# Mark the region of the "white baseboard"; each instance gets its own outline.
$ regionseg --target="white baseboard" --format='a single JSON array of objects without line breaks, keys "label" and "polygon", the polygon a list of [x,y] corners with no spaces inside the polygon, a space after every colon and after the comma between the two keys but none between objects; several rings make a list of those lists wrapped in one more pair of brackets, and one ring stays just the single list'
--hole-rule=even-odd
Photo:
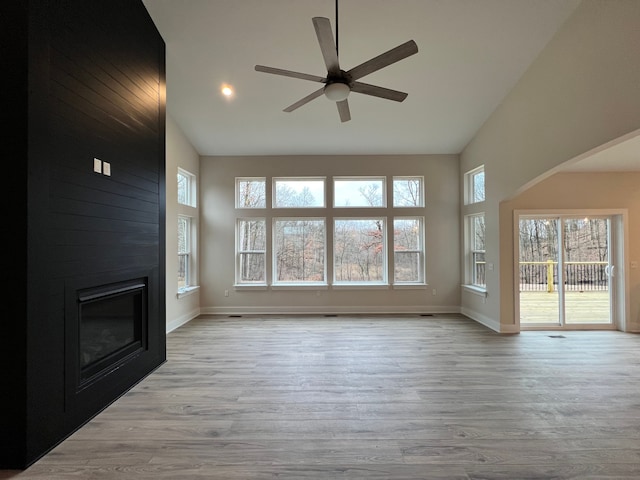
[{"label": "white baseboard", "polygon": [[520,331],[517,325],[501,325],[499,321],[497,320],[470,309],[462,307],[461,309],[461,313],[466,316],[477,322],[498,333],[503,333],[507,334],[512,333],[519,333]]},{"label": "white baseboard", "polygon": [[185,324],[197,317],[201,313],[201,309],[196,309],[186,314],[167,322],[166,327],[166,332],[167,334]]},{"label": "white baseboard", "polygon": [[395,314],[451,314],[460,313],[460,306],[395,306],[310,306],[306,307],[296,306],[256,307],[205,307],[200,309],[200,314],[223,315],[258,315],[262,314],[267,315],[296,315],[315,314],[319,315],[326,314],[372,314],[392,315]]}]

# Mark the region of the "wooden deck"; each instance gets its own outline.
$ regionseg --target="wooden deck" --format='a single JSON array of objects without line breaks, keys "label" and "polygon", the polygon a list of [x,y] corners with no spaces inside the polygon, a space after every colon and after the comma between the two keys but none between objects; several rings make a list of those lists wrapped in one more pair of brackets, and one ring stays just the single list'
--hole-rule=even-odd
[{"label": "wooden deck", "polygon": [[[609,291],[587,291],[583,292],[569,291],[565,293],[565,300],[566,324],[610,324]],[[559,307],[558,292],[549,293],[545,291],[522,291],[520,295],[520,319],[521,325],[558,323],[559,313]]]}]

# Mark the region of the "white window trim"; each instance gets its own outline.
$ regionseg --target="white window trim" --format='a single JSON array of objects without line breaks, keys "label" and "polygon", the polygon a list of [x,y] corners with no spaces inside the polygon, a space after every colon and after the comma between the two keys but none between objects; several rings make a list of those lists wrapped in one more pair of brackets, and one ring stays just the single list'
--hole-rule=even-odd
[{"label": "white window trim", "polygon": [[[408,208],[420,208],[424,207],[426,203],[425,194],[424,180],[424,176],[392,176],[392,189],[391,194],[392,198],[393,208],[405,209]],[[419,197],[420,203],[417,205],[395,205],[395,193],[394,182],[397,180],[412,180],[417,178],[420,182],[420,187]]]},{"label": "white window trim", "polygon": [[187,180],[187,203],[181,203],[178,197],[177,204],[195,208],[197,207],[197,187],[196,176],[190,172],[182,168],[178,167],[177,174],[179,176],[184,176]]},{"label": "white window trim", "polygon": [[[240,239],[239,232],[239,226],[241,222],[256,222],[260,221],[264,222],[265,234],[265,242],[267,239],[267,222],[265,217],[236,217],[235,236],[235,277],[234,286],[235,288],[244,287],[256,287],[267,286],[267,249],[263,250],[241,250],[239,243]],[[260,281],[243,281],[239,278],[240,276],[241,254],[263,254],[263,276],[264,280]]]},{"label": "white window trim", "polygon": [[[235,204],[235,208],[243,210],[258,209],[263,210],[266,208],[267,202],[266,193],[267,195],[266,181],[266,177],[235,177],[235,190],[234,194],[235,198],[234,202]],[[264,189],[264,200],[265,204],[263,206],[247,207],[240,205],[239,198],[240,191],[239,184],[244,181],[249,182],[262,182]]]},{"label": "white window trim", "polygon": [[178,216],[178,220],[185,219],[187,226],[186,251],[177,251],[178,258],[183,255],[186,255],[185,278],[186,285],[177,288],[178,295],[182,295],[190,289],[196,288],[197,286],[194,281],[195,277],[195,269],[193,257],[193,250],[194,226],[193,217],[187,215],[179,214]]},{"label": "white window trim", "polygon": [[[357,288],[368,287],[383,286],[387,287],[390,285],[389,280],[389,269],[388,254],[389,250],[388,243],[389,243],[387,230],[388,228],[388,220],[386,216],[365,216],[333,217],[332,234],[333,244],[331,247],[333,254],[332,260],[333,272],[332,286],[337,287],[353,287]],[[335,246],[336,238],[335,232],[336,230],[335,226],[337,221],[358,221],[361,220],[372,220],[370,221],[382,220],[383,224],[382,232],[383,250],[381,253],[383,261],[382,269],[383,273],[382,280],[367,282],[354,282],[340,281],[336,280],[335,255],[336,250]]]},{"label": "white window trim", "polygon": [[[306,217],[295,216],[291,217],[274,217],[272,220],[272,243],[271,247],[272,253],[272,273],[273,277],[271,283],[272,287],[286,287],[290,289],[293,287],[317,287],[327,285],[327,222],[325,217]],[[279,221],[322,221],[324,228],[323,236],[324,248],[323,274],[324,280],[320,281],[301,281],[297,282],[285,281],[277,281],[277,256],[275,251],[276,243],[276,231],[275,224]]]},{"label": "white window trim", "polygon": [[[418,220],[420,225],[420,244],[419,249],[395,251],[395,239],[394,237],[393,254],[394,259],[393,280],[393,286],[399,286],[404,285],[415,286],[426,285],[426,259],[425,236],[425,220],[424,216],[394,216],[391,227],[394,232],[395,230],[395,220]],[[395,280],[395,259],[396,253],[418,253],[420,256],[421,271],[420,272],[421,279],[416,281],[410,281],[404,282]]]},{"label": "white window trim", "polygon": [[462,285],[468,290],[473,292],[471,293],[479,292],[481,293],[486,292],[486,287],[475,283],[473,283],[474,277],[474,253],[478,253],[483,252],[486,256],[486,244],[485,246],[485,250],[477,250],[473,249],[475,228],[474,225],[474,218],[478,217],[482,217],[486,219],[484,211],[464,216],[465,240],[465,283]]},{"label": "white window trim", "polygon": [[464,204],[467,205],[477,204],[486,201],[486,187],[485,185],[484,199],[480,201],[474,201],[474,185],[473,180],[476,175],[481,172],[484,172],[484,165],[481,165],[465,173],[464,178]]},{"label": "white window trim", "polygon": [[[332,176],[332,202],[333,208],[340,209],[350,208],[353,209],[364,209],[387,208],[387,176]],[[382,181],[381,198],[382,196],[382,204],[377,206],[359,205],[355,206],[351,205],[346,206],[342,205],[336,205],[335,198],[336,200],[336,181],[366,181],[369,180],[378,180]]]},{"label": "white window trim", "polygon": [[[302,209],[306,210],[313,209],[325,209],[327,206],[327,184],[326,177],[312,176],[294,176],[292,177],[273,177],[271,182],[272,194],[272,208],[277,210],[286,209]],[[323,184],[323,192],[322,205],[306,206],[276,206],[277,199],[276,190],[276,185],[278,181],[321,181]]]}]

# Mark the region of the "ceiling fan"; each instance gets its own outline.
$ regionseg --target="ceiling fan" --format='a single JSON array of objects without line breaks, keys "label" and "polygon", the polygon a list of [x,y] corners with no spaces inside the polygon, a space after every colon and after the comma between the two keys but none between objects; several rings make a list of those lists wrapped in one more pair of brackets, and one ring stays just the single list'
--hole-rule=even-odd
[{"label": "ceiling fan", "polygon": [[410,40],[347,71],[341,70],[338,55],[338,0],[336,0],[336,37],[335,42],[329,18],[315,16],[312,20],[327,70],[325,77],[260,65],[255,66],[256,71],[324,83],[324,86],[285,108],[283,112],[291,112],[324,94],[327,98],[335,102],[342,122],[350,121],[351,117],[347,97],[353,92],[401,102],[407,97],[406,93],[357,81],[363,77],[412,55],[418,52],[418,47],[414,41]]}]

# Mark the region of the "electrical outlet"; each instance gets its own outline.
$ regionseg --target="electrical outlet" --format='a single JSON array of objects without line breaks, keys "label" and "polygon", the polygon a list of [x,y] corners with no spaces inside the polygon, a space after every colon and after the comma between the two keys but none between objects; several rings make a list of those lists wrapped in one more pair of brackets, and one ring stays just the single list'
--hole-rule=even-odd
[{"label": "electrical outlet", "polygon": [[229,296],[229,290],[225,290],[224,292],[224,296],[227,297]]},{"label": "electrical outlet", "polygon": [[434,287],[434,289],[432,289],[432,295],[435,296],[437,295],[437,291]]}]

